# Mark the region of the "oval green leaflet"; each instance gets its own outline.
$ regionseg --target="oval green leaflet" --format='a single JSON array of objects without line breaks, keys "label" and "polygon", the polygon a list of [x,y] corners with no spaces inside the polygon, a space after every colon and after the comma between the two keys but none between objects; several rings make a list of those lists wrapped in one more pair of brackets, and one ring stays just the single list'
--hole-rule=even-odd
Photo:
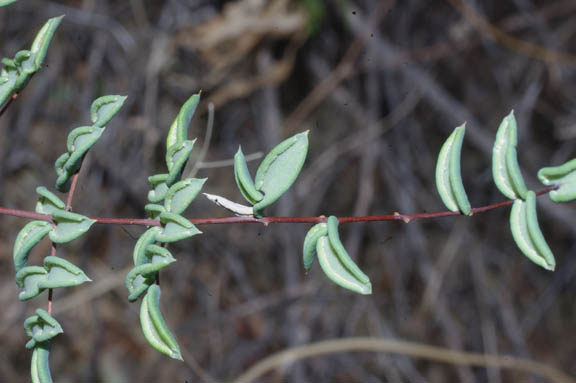
[{"label": "oval green leaflet", "polygon": [[90,113],[91,115],[91,120],[95,127],[103,128],[118,112],[122,107],[124,103],[128,96],[112,95],[107,95],[101,97],[92,102]]},{"label": "oval green leaflet", "polygon": [[307,271],[311,268],[316,256],[316,250],[318,239],[325,236],[328,234],[327,223],[318,223],[311,228],[308,232],[305,238],[303,245],[303,262],[305,270]]},{"label": "oval green leaflet", "polygon": [[172,185],[167,192],[164,203],[165,210],[171,213],[179,214],[185,211],[190,204],[196,197],[201,190],[204,184],[207,179],[187,178]]},{"label": "oval green leaflet", "polygon": [[180,215],[167,212],[163,212],[159,218],[163,226],[161,231],[156,235],[156,241],[168,243],[179,241],[183,239],[188,238],[201,233],[189,220]]},{"label": "oval green leaflet", "polygon": [[52,379],[50,371],[49,360],[49,344],[46,342],[37,344],[33,352],[31,360],[31,377],[32,383],[52,383]]},{"label": "oval green leaflet", "polygon": [[561,202],[568,202],[576,199],[576,159],[573,159],[560,166],[554,167],[548,167],[540,169],[538,173],[538,178],[543,184],[548,186],[557,185],[559,189],[552,190],[549,194],[551,200],[558,203]]},{"label": "oval green leaflet", "polygon": [[52,229],[52,223],[45,221],[31,221],[21,229],[16,238],[13,250],[13,259],[16,272],[20,271],[24,267],[26,266],[28,256],[32,248],[42,240]]},{"label": "oval green leaflet", "polygon": [[33,43],[30,49],[31,53],[33,53],[35,58],[35,64],[36,70],[39,70],[44,60],[47,51],[56,30],[60,24],[64,16],[64,15],[58,17],[52,18],[48,20],[37,34]]},{"label": "oval green leaflet", "polygon": [[328,237],[332,248],[336,253],[336,254],[345,268],[349,270],[359,281],[365,284],[369,284],[369,278],[363,273],[349,256],[342,243],[340,239],[338,229],[339,223],[338,219],[334,216],[330,216],[327,221]]},{"label": "oval green leaflet", "polygon": [[191,96],[181,108],[176,118],[169,129],[166,142],[166,148],[168,152],[173,145],[186,141],[189,126],[200,100],[200,93]]},{"label": "oval green leaflet", "polygon": [[26,319],[24,323],[24,327],[27,335],[32,338],[26,345],[26,349],[30,349],[36,347],[38,344],[46,342],[61,333],[63,333],[63,330],[59,322],[43,309],[37,309],[36,314]]},{"label": "oval green leaflet", "polygon": [[528,191],[526,197],[525,201],[519,199],[515,200],[511,211],[510,220],[510,224],[513,237],[520,250],[531,260],[545,269],[553,271],[555,268],[555,260],[551,250],[545,240],[539,226],[536,209],[536,197],[534,191]]},{"label": "oval green leaflet", "polygon": [[159,303],[161,291],[159,286],[155,284],[148,288],[148,291],[142,302],[140,314],[140,319],[142,328],[144,335],[148,341],[156,350],[169,356],[174,359],[183,360],[181,354],[179,346],[168,328],[159,308]]},{"label": "oval green leaflet", "polygon": [[57,224],[49,234],[51,241],[58,244],[69,242],[79,237],[89,230],[89,229],[96,221],[82,215],[66,211],[54,211],[52,214],[52,218]]},{"label": "oval green leaflet", "polygon": [[234,168],[235,180],[238,187],[244,198],[253,205],[262,200],[263,194],[257,190],[251,175],[249,171],[245,157],[240,146],[237,152],[234,157]]},{"label": "oval green leaflet", "polygon": [[255,179],[255,187],[265,196],[253,206],[255,215],[262,215],[262,210],[272,204],[286,192],[295,181],[301,170],[307,155],[309,142],[308,137],[309,130],[304,132],[297,134],[287,139],[278,145],[264,158],[257,171]]},{"label": "oval green leaflet", "polygon": [[516,153],[517,139],[517,124],[513,112],[504,118],[498,129],[495,142],[493,147],[492,166],[493,179],[500,192],[510,199],[525,199],[527,190],[519,167]]},{"label": "oval green leaflet", "polygon": [[471,210],[471,206],[462,182],[461,169],[460,163],[461,157],[461,151],[465,129],[465,123],[455,129],[445,142],[442,147],[438,157],[436,169],[436,186],[442,200],[447,208],[451,211],[455,212],[459,211],[465,215],[469,215]]}]

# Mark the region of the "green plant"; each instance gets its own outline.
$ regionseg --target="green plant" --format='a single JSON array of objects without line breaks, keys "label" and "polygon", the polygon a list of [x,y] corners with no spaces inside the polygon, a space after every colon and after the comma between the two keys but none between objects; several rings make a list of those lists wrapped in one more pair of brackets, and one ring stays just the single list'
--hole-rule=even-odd
[{"label": "green plant", "polygon": [[[497,187],[511,201],[472,209],[468,200],[460,174],[460,156],[465,129],[459,126],[448,139],[440,152],[436,173],[439,194],[450,212],[401,215],[339,218],[333,217],[267,217],[264,210],[279,199],[293,184],[303,166],[308,149],[308,132],[301,133],[287,139],[274,148],[262,162],[253,181],[241,149],[235,156],[234,176],[240,192],[252,206],[240,206],[219,196],[210,195],[210,199],[234,212],[238,216],[229,218],[186,219],[181,214],[200,192],[206,179],[185,178],[181,181],[182,171],[193,149],[194,142],[187,137],[188,128],[201,96],[196,93],[185,103],[168,132],[166,143],[166,159],[167,173],[153,175],[148,180],[152,188],[148,195],[150,203],[143,208],[150,218],[139,223],[149,227],[136,244],[133,255],[135,267],[127,274],[126,281],[130,301],[135,301],[143,295],[140,318],[144,335],[153,347],[173,358],[182,359],[178,345],[159,311],[159,271],[175,261],[166,244],[201,234],[194,224],[222,222],[238,223],[249,222],[271,223],[276,222],[315,223],[304,240],[303,253],[305,270],[310,269],[316,256],[326,275],[339,286],[363,294],[371,294],[371,286],[368,276],[361,271],[349,256],[339,238],[338,225],[345,222],[424,219],[452,215],[470,215],[513,204],[510,223],[514,238],[522,252],[533,261],[546,269],[553,270],[555,266],[554,258],[539,229],[536,213],[536,193],[527,190],[516,157],[516,123],[512,113],[504,119],[497,135],[493,158],[493,175]],[[27,256],[34,245],[47,235],[54,244],[66,243],[82,235],[95,223],[107,223],[106,219],[85,217],[70,211],[78,172],[87,153],[105,131],[105,126],[120,109],[125,98],[120,96],[104,96],[94,101],[91,110],[92,125],[74,129],[68,137],[67,150],[56,162],[56,190],[69,193],[66,203],[42,186],[37,189],[39,196],[36,213],[17,211],[3,208],[0,212],[35,219],[21,230],[14,244],[14,261],[18,286],[22,288],[20,300],[32,299],[47,289],[50,296],[53,288],[75,286],[90,280],[84,272],[66,260],[57,257],[55,244],[50,256],[45,258],[42,266],[27,266]],[[0,82],[3,98],[1,105],[5,109],[40,67],[53,34],[62,18],[51,19],[42,29],[30,51],[19,52],[13,60],[5,61]],[[48,311],[40,309],[25,322],[26,333],[32,338],[26,347],[33,348],[31,373],[33,381],[51,381],[48,361],[50,340],[64,330],[51,315],[49,302]],[[537,194],[549,193],[555,202],[565,202],[572,199],[576,191],[571,181],[574,177],[573,161],[557,168],[544,168],[538,174],[547,187]]]}]

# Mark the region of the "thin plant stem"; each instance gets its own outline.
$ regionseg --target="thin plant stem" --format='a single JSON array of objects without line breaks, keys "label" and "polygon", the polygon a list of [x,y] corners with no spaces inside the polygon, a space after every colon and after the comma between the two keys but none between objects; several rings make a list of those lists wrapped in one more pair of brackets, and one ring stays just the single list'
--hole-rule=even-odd
[{"label": "thin plant stem", "polygon": [[2,107],[0,110],[0,117],[2,117],[6,111],[16,98],[18,98],[19,94],[19,93],[15,92],[17,93],[13,93],[11,97],[8,100]]},{"label": "thin plant stem", "polygon": [[[211,218],[193,218],[188,220],[195,225],[222,224],[253,223],[263,224],[266,226],[272,223],[318,223],[327,221],[327,217],[323,215],[315,217],[262,217],[242,216]],[[406,214],[396,213],[388,215],[374,216],[339,217],[339,223],[346,223],[369,222],[382,221],[403,221],[407,223],[413,220],[420,219],[433,219],[437,218],[462,215],[460,212],[445,211],[437,212]],[[160,226],[160,221],[151,219],[125,218],[88,217],[100,224],[134,225],[147,226]],[[23,210],[12,209],[0,207],[0,215],[8,215],[38,220],[51,221],[51,216]],[[515,200],[508,200],[471,209],[471,215],[482,213],[512,205]],[[538,196],[551,192],[559,187],[555,185],[541,189],[535,193]]]}]

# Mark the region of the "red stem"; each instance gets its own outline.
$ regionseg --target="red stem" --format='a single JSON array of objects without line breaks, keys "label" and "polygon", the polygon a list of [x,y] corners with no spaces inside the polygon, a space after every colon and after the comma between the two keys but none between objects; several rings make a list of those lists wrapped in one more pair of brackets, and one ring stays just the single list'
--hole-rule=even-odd
[{"label": "red stem", "polygon": [[19,95],[19,93],[13,93],[11,97],[8,100],[3,106],[0,110],[0,117],[2,117],[2,116],[13,102]]},{"label": "red stem", "polygon": [[[197,218],[189,219],[190,222],[197,225],[218,224],[257,223],[267,225],[271,223],[316,223],[328,221],[325,216],[311,217],[266,217],[258,218],[242,216],[238,217],[206,218]],[[457,216],[462,214],[459,212],[444,211],[442,212],[418,213],[414,214],[404,214],[396,213],[391,215],[373,216],[343,217],[339,217],[339,222],[344,223],[379,221],[400,221],[409,222],[416,219],[431,219],[450,216]],[[95,223],[106,224],[131,225],[160,226],[159,220],[131,218],[122,218],[88,217],[97,221]],[[0,207],[0,215],[8,215],[39,220],[51,221],[51,216],[22,210],[11,209]],[[475,208],[471,209],[471,215],[485,212],[513,204],[514,200],[509,200]],[[537,196],[549,193],[549,192],[558,188],[558,186],[549,186],[536,192]]]}]

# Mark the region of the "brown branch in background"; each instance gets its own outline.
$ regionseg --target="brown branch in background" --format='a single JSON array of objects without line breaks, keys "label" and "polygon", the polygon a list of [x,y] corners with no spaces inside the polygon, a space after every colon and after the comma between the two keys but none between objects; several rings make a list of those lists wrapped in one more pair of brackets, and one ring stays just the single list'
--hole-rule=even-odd
[{"label": "brown branch in background", "polygon": [[[326,216],[310,217],[263,217],[259,218],[248,216],[239,216],[235,217],[207,218],[193,218],[188,220],[195,225],[222,224],[253,223],[263,224],[266,226],[272,223],[318,223],[327,221]],[[380,221],[403,221],[407,223],[413,220],[420,219],[431,219],[452,216],[460,216],[461,212],[444,211],[440,212],[405,214],[395,213],[391,215],[372,216],[340,217],[338,222],[345,223],[369,222]],[[103,224],[133,225],[160,226],[160,220],[129,218],[119,218],[89,217],[98,223]],[[0,215],[8,215],[47,221],[51,221],[51,215],[40,214],[27,211],[6,208],[0,207]],[[512,199],[506,201],[500,202],[471,209],[471,215],[485,212],[514,204]],[[558,188],[558,186],[549,186],[536,192],[537,196],[549,193],[549,192]]]},{"label": "brown branch in background", "polygon": [[459,351],[424,344],[390,339],[362,338],[352,338],[324,341],[291,348],[271,355],[257,363],[236,379],[234,383],[248,383],[253,382],[272,370],[282,367],[285,372],[287,366],[299,360],[330,354],[348,352],[382,352],[408,356],[443,363],[483,367],[496,367],[519,371],[536,375],[546,378],[549,382],[575,383],[575,379],[559,370],[534,361],[503,355],[492,355]]},{"label": "brown branch in background", "polygon": [[481,32],[485,34],[491,39],[503,46],[511,50],[545,62],[549,64],[555,64],[562,63],[576,66],[576,55],[569,53],[550,49],[535,43],[517,38],[505,32],[485,19],[476,9],[464,0],[447,0],[457,11]]}]

